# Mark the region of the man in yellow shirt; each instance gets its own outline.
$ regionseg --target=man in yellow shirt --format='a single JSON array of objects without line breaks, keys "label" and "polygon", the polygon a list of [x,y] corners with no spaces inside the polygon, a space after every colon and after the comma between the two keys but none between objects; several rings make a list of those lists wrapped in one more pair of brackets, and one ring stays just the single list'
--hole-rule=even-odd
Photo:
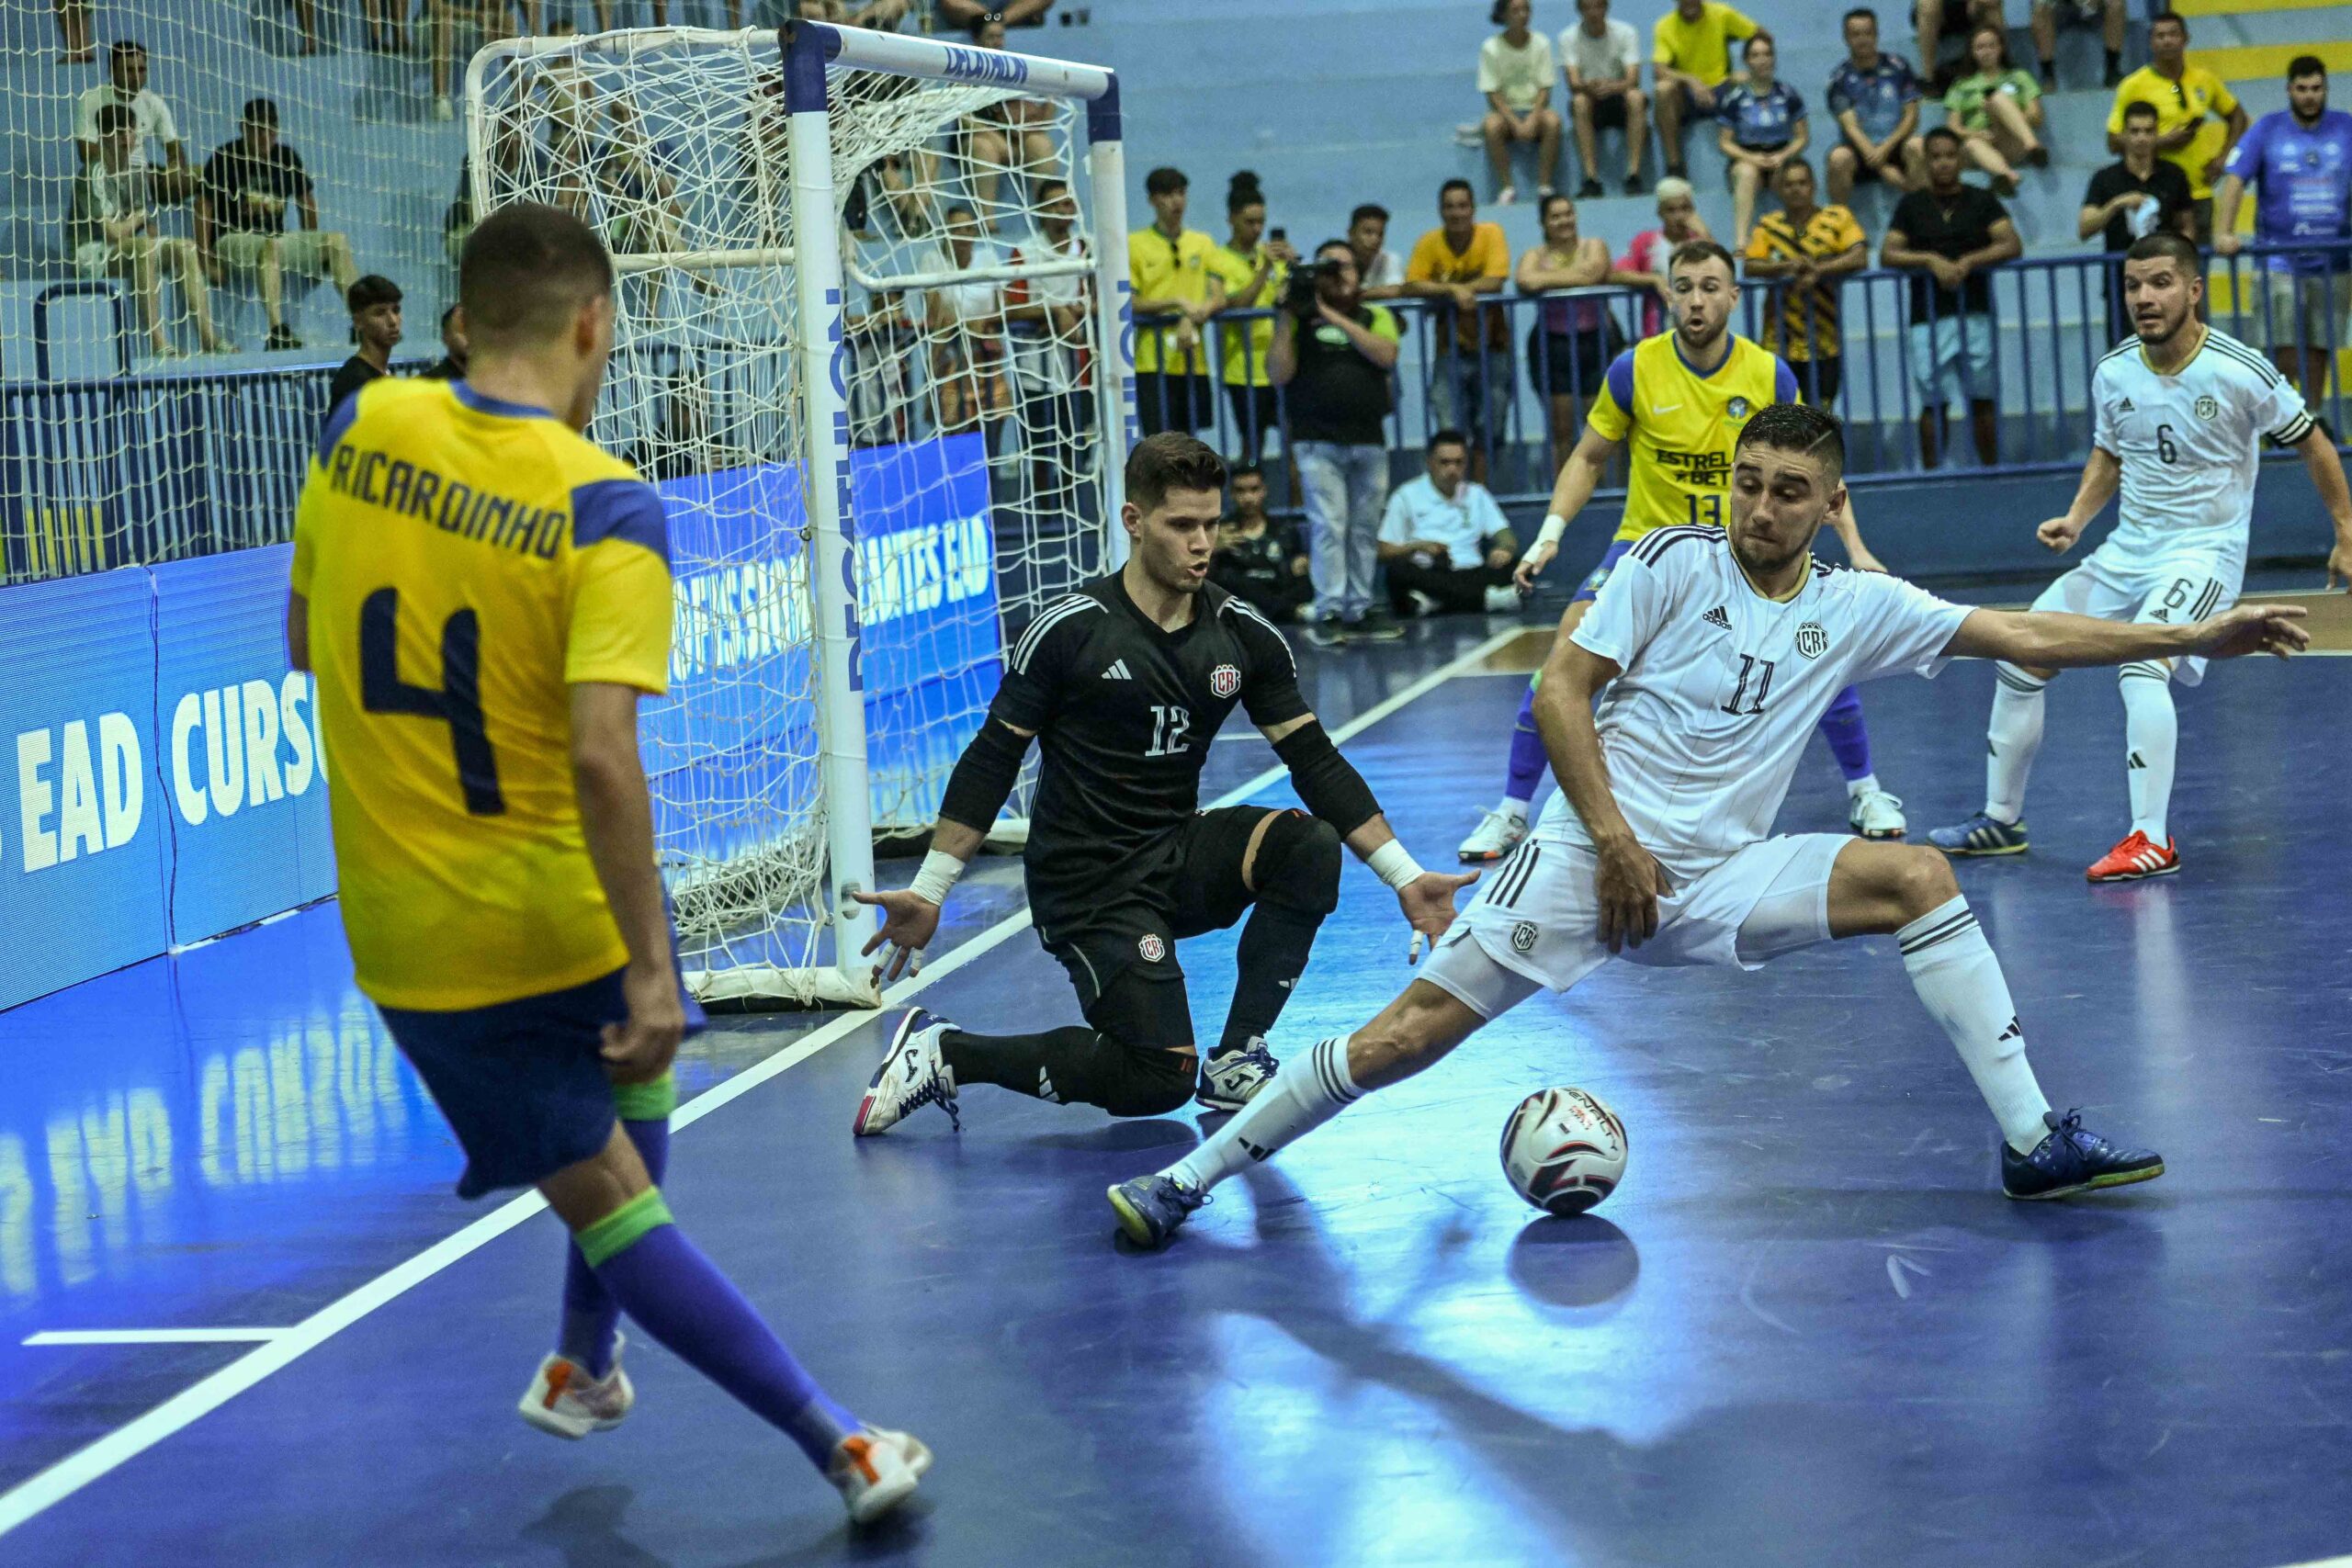
[{"label": "man in yellow shirt", "polygon": [[[1272,310],[1280,301],[1297,254],[1280,231],[1267,240],[1265,201],[1253,175],[1238,174],[1228,193],[1229,243],[1215,247],[1209,270],[1221,288],[1227,310]],[[1229,318],[1219,324],[1220,375],[1234,423],[1238,449],[1250,464],[1262,458],[1265,437],[1279,424],[1278,404],[1268,369],[1274,323],[1270,316],[1241,321]]]},{"label": "man in yellow shirt", "polygon": [[1478,298],[1501,294],[1510,273],[1510,245],[1499,225],[1476,220],[1475,190],[1467,180],[1445,181],[1440,192],[1441,226],[1425,232],[1416,243],[1407,263],[1405,293],[1436,301],[1440,327],[1452,329],[1443,348],[1432,344],[1426,396],[1433,427],[1461,429],[1470,439],[1470,478],[1484,483],[1489,446],[1488,413],[1507,412],[1515,389],[1507,313],[1500,306],[1480,306]]},{"label": "man in yellow shirt", "polygon": [[752,1306],[674,1224],[662,1192],[678,1043],[702,1019],[680,986],[638,739],[639,696],[665,689],[674,596],[663,500],[631,467],[584,438],[614,338],[615,272],[595,232],[562,209],[517,202],[473,229],[459,262],[460,309],[470,347],[468,380],[377,379],[344,401],[327,420],[298,506],[287,630],[292,665],[314,671],[343,916],[357,981],[450,1124],[466,1158],[459,1196],[535,1186],[571,1233],[560,1337],[518,1406],[530,1426],[571,1439],[618,1425],[635,1399],[618,1358],[620,1314],[795,1440],[864,1522],[909,1496],[931,1455],[914,1438],[868,1427],[826,1395]]},{"label": "man in yellow shirt", "polygon": [[1790,363],[1805,402],[1826,409],[1835,403],[1843,378],[1838,325],[1838,279],[1869,265],[1866,234],[1852,212],[1843,205],[1816,206],[1815,175],[1802,157],[1782,164],[1774,183],[1784,208],[1758,220],[1746,249],[1746,276],[1751,279],[1788,280],[1776,290],[1778,310],[1766,316],[1757,342]]},{"label": "man in yellow shirt", "polygon": [[1183,227],[1190,182],[1181,170],[1163,166],[1148,174],[1145,190],[1155,215],[1154,223],[1129,234],[1131,309],[1137,324],[1135,367],[1140,433],[1146,436],[1167,429],[1193,433],[1214,421],[1214,389],[1201,328],[1225,304],[1224,289],[1211,263],[1216,244],[1206,232]]},{"label": "man in yellow shirt", "polygon": [[1714,92],[1732,73],[1730,45],[1754,37],[1759,28],[1752,19],[1721,0],[1676,0],[1675,6],[1658,18],[1654,28],[1653,66],[1656,107],[1668,177],[1688,177],[1682,148],[1682,129],[1686,117],[1712,118],[1716,110]]},{"label": "man in yellow shirt", "polygon": [[2250,125],[2246,111],[2215,73],[2187,62],[2188,23],[2177,14],[2160,10],[2150,23],[2151,63],[2127,75],[2118,89],[2106,127],[2109,151],[2121,154],[2125,108],[2135,101],[2152,104],[2158,113],[2157,154],[2181,168],[2189,184],[2195,242],[2202,246],[2211,241],[2211,191],[2230,153]]}]

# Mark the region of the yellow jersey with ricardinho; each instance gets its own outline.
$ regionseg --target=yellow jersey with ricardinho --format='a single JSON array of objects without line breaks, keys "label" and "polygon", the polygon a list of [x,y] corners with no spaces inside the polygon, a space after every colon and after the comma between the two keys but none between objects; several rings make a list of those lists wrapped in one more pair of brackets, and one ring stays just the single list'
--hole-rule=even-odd
[{"label": "yellow jersey with ricardinho", "polygon": [[1711,374],[1695,371],[1682,357],[1677,334],[1671,331],[1647,339],[1615,357],[1589,414],[1589,425],[1606,438],[1630,444],[1629,490],[1617,539],[1636,539],[1661,526],[1727,524],[1732,456],[1740,431],[1752,413],[1775,401],[1799,401],[1796,379],[1785,361],[1750,340],[1733,334],[1729,355]]},{"label": "yellow jersey with ricardinho", "polygon": [[291,588],[305,598],[345,925],[361,990],[386,1007],[435,1011],[479,1008],[583,984],[625,965],[628,954],[586,849],[573,779],[569,685],[608,682],[659,694],[665,687],[673,609],[666,520],[660,497],[628,464],[604,452],[548,412],[487,398],[460,382],[379,379],[345,401],[324,427],[299,505]]}]

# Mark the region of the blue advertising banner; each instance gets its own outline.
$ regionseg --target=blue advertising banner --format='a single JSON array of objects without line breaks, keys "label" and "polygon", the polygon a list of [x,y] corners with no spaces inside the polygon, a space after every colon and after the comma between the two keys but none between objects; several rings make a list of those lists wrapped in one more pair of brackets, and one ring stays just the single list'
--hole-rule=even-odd
[{"label": "blue advertising banner", "polygon": [[281,547],[12,588],[0,592],[0,663],[12,676],[0,689],[0,740],[13,759],[14,810],[0,808],[0,1005],[4,1007],[325,896],[334,889],[325,795],[312,726],[311,681],[288,670],[281,634],[290,547]]}]

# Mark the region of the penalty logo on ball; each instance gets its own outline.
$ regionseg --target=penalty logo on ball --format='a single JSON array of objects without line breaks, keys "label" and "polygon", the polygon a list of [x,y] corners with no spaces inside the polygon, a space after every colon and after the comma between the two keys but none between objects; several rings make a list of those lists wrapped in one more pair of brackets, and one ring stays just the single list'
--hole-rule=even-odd
[{"label": "penalty logo on ball", "polygon": [[1156,963],[1161,960],[1165,954],[1165,944],[1159,934],[1147,932],[1138,941],[1138,950],[1141,956],[1147,962]]},{"label": "penalty logo on ball", "polygon": [[1238,691],[1240,683],[1240,675],[1237,667],[1229,663],[1221,663],[1214,668],[1210,676],[1210,686],[1214,694],[1220,699],[1232,697]]}]

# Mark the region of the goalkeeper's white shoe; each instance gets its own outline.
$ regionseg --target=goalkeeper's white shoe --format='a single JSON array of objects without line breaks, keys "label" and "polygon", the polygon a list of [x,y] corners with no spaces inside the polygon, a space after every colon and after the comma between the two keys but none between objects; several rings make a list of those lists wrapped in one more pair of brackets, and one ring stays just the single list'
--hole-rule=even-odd
[{"label": "goalkeeper's white shoe", "polygon": [[624,1338],[616,1333],[612,1368],[605,1379],[593,1380],[582,1366],[557,1353],[547,1356],[517,1408],[522,1417],[535,1427],[558,1437],[575,1440],[618,1426],[634,1404],[633,1388],[619,1362]]},{"label": "goalkeeper's white shoe", "polygon": [[1908,829],[1900,799],[1882,789],[1870,789],[1849,796],[1849,825],[1855,833],[1866,839],[1882,840],[1901,840]]},{"label": "goalkeeper's white shoe", "polygon": [[944,1060],[941,1041],[952,1023],[937,1015],[917,1007],[905,1011],[895,1027],[887,1052],[872,1077],[854,1120],[853,1135],[869,1136],[880,1134],[924,1105],[938,1104],[947,1112],[955,1128],[961,1130],[953,1073]]},{"label": "goalkeeper's white shoe", "polygon": [[919,1479],[930,1468],[933,1456],[927,1446],[908,1433],[866,1427],[844,1437],[835,1449],[826,1472],[827,1479],[841,1492],[852,1521],[860,1526],[872,1523],[900,1505],[915,1492]]}]

